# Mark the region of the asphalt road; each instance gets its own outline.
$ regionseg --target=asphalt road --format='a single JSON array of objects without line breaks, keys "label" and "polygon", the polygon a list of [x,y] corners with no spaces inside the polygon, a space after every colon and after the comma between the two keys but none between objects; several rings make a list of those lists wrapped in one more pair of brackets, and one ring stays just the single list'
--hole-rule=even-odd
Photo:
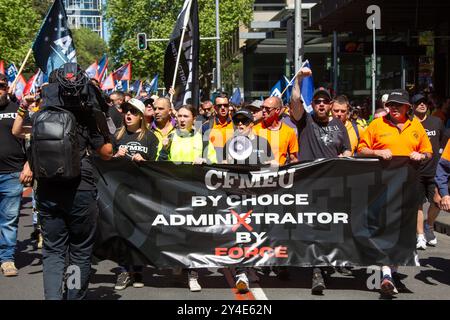
[{"label": "asphalt road", "polygon": [[[205,269],[200,271],[200,282],[203,288],[202,292],[192,293],[187,288],[186,276],[173,276],[170,271],[148,268],[144,270],[144,288],[137,288],[129,287],[121,291],[114,291],[116,264],[110,261],[103,261],[92,266],[93,270],[88,297],[89,299],[130,300],[273,300],[321,300],[325,299],[348,300],[376,300],[380,299],[379,291],[368,289],[366,283],[369,276],[364,269],[355,269],[352,276],[347,276],[337,273],[332,274],[327,282],[327,289],[322,296],[314,296],[310,294],[311,276],[310,269],[300,268],[289,268],[290,278],[286,280],[279,279],[274,273],[267,274],[257,271],[254,275],[258,277],[260,281],[251,283],[251,292],[244,294],[238,294],[235,290],[232,274],[229,270],[219,269]],[[406,289],[394,298],[398,300],[434,299],[450,299],[450,237],[443,234],[437,234],[438,240],[438,247],[430,247],[419,253],[421,267],[401,267],[399,271],[402,275],[402,282]],[[16,265],[19,269],[19,276],[14,278],[7,278],[0,275],[0,300],[43,300],[42,267],[41,251],[36,249],[34,242],[29,239],[32,231],[31,198],[25,197],[21,210]]]}]

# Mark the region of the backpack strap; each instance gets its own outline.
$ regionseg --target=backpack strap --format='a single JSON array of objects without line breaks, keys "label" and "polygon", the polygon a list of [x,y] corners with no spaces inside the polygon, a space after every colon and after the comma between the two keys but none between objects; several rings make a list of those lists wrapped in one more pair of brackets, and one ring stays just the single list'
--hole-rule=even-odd
[{"label": "backpack strap", "polygon": [[359,143],[360,139],[360,136],[358,126],[356,122],[357,121],[352,120],[351,123],[353,127],[357,137],[357,144],[355,149],[357,150],[358,148]]}]

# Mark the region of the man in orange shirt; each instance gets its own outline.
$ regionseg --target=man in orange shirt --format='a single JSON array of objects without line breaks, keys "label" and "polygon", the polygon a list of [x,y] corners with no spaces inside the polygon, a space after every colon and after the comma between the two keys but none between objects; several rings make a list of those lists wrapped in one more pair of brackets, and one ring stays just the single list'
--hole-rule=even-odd
[{"label": "man in orange shirt", "polygon": [[215,148],[218,159],[218,163],[220,163],[226,159],[219,159],[223,154],[223,149],[227,141],[232,137],[234,133],[234,129],[230,114],[229,113],[229,101],[227,95],[224,93],[220,93],[216,98],[214,107],[216,116],[202,126],[202,131],[204,135],[209,136],[209,140]]},{"label": "man in orange shirt", "polygon": [[274,163],[281,166],[287,163],[293,163],[298,161],[298,143],[296,134],[294,130],[280,121],[280,117],[283,107],[281,99],[278,97],[269,97],[264,102],[261,108],[263,112],[263,119],[261,128],[255,131],[257,135],[267,139],[272,148],[274,156]]},{"label": "man in orange shirt", "polygon": [[347,97],[342,95],[335,98],[332,103],[332,109],[331,107],[332,116],[342,121],[347,130],[351,146],[351,151],[353,156],[357,152],[357,148],[359,143],[360,135],[364,132],[365,128],[364,128],[353,119],[349,119],[350,115],[350,104]]},{"label": "man in orange shirt", "polygon": [[[385,160],[390,160],[394,156],[407,156],[414,161],[420,161],[431,158],[432,150],[432,146],[425,130],[419,121],[409,113],[410,105],[408,92],[400,89],[391,92],[385,105],[389,110],[389,114],[383,117],[373,120],[362,136],[357,152],[361,155],[380,157]],[[398,293],[396,286],[399,282],[397,271],[397,266],[382,266],[383,277],[381,283],[381,293],[390,296]]]}]

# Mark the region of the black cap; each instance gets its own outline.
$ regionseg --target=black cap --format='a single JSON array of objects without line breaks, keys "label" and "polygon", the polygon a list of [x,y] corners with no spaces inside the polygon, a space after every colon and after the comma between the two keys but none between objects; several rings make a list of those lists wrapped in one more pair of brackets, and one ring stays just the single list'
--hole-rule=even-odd
[{"label": "black cap", "polygon": [[253,113],[249,110],[247,108],[243,108],[235,113],[232,118],[233,121],[237,121],[235,120],[241,116],[245,117],[250,120],[252,121],[250,122],[254,122],[254,120]]},{"label": "black cap", "polygon": [[333,100],[332,99],[331,95],[329,91],[323,87],[320,87],[316,89],[313,94],[313,98],[314,98],[319,95],[323,95],[327,97],[329,100]]},{"label": "black cap", "polygon": [[391,91],[387,100],[386,103],[387,104],[391,102],[397,102],[395,103],[405,104],[411,106],[411,104],[409,101],[409,96],[408,92],[402,89],[397,89],[392,91]]},{"label": "black cap", "polygon": [[426,103],[427,101],[426,97],[424,95],[420,94],[417,94],[413,96],[411,100],[412,104],[417,105],[415,104],[419,104],[419,102],[423,102],[422,101]]}]

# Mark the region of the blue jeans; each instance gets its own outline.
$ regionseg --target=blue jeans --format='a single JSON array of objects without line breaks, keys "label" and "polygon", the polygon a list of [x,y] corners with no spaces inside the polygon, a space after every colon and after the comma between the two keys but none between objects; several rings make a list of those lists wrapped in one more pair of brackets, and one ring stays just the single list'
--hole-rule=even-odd
[{"label": "blue jeans", "polygon": [[0,263],[8,261],[14,261],[14,257],[17,239],[17,234],[19,214],[20,204],[23,190],[23,186],[19,181],[20,172],[15,173],[5,174],[0,174]]},{"label": "blue jeans", "polygon": [[[94,243],[98,212],[96,191],[81,191],[69,188],[62,190],[45,190],[36,194],[37,207],[43,236],[43,265],[44,295],[47,300],[63,300],[63,285],[66,289],[67,299],[72,300],[85,299],[88,288],[92,253]],[[70,285],[71,275],[77,273],[68,273],[68,284],[63,284],[66,265],[66,255],[68,255],[68,264],[71,268],[75,267],[78,272],[78,279],[72,282],[79,285]]]}]

